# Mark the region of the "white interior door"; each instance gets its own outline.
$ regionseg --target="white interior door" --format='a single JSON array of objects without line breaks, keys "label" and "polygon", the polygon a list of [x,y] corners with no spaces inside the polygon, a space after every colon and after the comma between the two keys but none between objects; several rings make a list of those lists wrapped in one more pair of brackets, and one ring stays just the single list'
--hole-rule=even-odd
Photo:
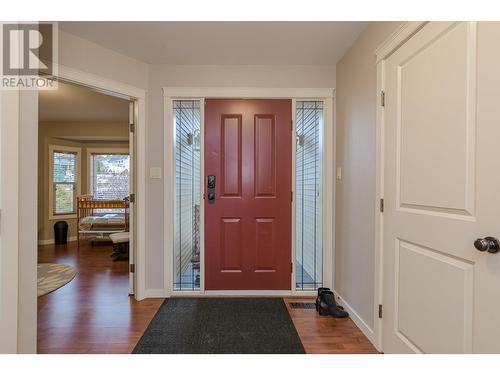
[{"label": "white interior door", "polygon": [[387,353],[439,353],[500,352],[500,325],[495,321],[500,315],[500,254],[476,251],[473,241],[487,236],[500,237],[500,159],[498,153],[500,138],[500,48],[500,23],[449,22],[432,22],[427,24],[386,60],[385,160],[384,291],[383,351]]}]

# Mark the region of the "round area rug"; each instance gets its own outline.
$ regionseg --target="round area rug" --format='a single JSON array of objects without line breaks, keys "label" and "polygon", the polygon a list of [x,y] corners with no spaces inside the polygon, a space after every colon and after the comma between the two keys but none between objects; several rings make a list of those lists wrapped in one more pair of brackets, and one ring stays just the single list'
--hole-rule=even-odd
[{"label": "round area rug", "polygon": [[71,281],[76,275],[76,269],[70,265],[64,264],[42,263],[38,265],[37,295],[40,296],[47,294],[63,286]]}]

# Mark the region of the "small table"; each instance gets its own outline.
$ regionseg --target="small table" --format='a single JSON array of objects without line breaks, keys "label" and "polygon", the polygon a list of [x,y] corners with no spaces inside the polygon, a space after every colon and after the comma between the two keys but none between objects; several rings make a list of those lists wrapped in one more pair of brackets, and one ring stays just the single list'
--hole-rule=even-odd
[{"label": "small table", "polygon": [[113,243],[113,253],[111,256],[113,259],[113,261],[124,260],[129,260],[129,232],[119,232],[117,233],[113,233],[108,236]]}]

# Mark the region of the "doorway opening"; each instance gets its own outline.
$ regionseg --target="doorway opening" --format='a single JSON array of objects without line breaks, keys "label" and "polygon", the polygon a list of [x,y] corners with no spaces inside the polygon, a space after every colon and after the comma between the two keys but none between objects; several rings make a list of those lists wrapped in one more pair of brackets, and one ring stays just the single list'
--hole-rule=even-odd
[{"label": "doorway opening", "polygon": [[[94,324],[103,326],[129,319],[125,312],[129,310],[130,299],[129,295],[134,294],[134,276],[129,265],[134,264],[134,200],[131,194],[134,190],[134,141],[131,126],[135,118],[134,104],[131,100],[105,94],[87,87],[59,81],[57,90],[39,92],[38,187],[38,333],[39,352],[51,345],[56,345],[64,333],[46,335],[49,329],[53,332],[73,329],[77,326],[84,327],[87,323],[84,312],[96,312]],[[114,317],[110,315],[109,303],[113,303]],[[96,297],[103,306],[95,306]]]}]

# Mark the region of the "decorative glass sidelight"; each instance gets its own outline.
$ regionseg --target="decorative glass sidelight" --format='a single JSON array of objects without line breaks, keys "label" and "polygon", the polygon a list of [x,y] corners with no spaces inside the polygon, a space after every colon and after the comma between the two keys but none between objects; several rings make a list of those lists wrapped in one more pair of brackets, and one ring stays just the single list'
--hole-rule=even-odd
[{"label": "decorative glass sidelight", "polygon": [[200,130],[200,100],[174,100],[173,105],[173,119],[175,147],[175,169],[174,220],[174,257],[173,262],[174,290],[200,290],[200,211],[201,193],[200,189],[201,183],[200,179],[201,163]]},{"label": "decorative glass sidelight", "polygon": [[323,153],[322,140],[323,118],[323,101],[296,101],[296,146],[295,189],[296,193],[295,206],[295,258],[296,270],[295,274],[296,290],[313,290],[323,285],[322,202],[322,165]]}]

